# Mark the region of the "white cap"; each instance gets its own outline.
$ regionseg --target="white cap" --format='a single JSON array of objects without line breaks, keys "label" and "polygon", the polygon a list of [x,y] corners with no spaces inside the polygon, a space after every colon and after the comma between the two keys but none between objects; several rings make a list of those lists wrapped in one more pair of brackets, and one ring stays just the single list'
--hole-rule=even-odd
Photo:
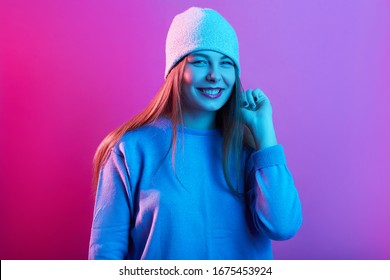
[{"label": "white cap", "polygon": [[166,38],[166,65],[164,78],[166,78],[173,67],[185,56],[195,51],[206,50],[210,50],[219,52],[227,56],[233,60],[240,74],[238,42],[236,33],[232,26],[217,12],[212,9],[193,7],[175,16],[172,22]]}]

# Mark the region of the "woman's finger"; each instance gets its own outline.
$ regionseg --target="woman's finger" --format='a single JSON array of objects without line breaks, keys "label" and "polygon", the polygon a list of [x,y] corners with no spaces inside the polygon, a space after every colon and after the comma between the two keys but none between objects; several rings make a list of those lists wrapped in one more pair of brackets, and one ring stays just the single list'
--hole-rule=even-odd
[{"label": "woman's finger", "polygon": [[248,103],[248,109],[255,110],[256,108],[256,102],[254,100],[253,92],[255,92],[251,89],[246,91],[246,96]]},{"label": "woman's finger", "polygon": [[256,88],[253,92],[254,100],[256,104],[258,103],[261,95],[261,90],[258,88]]},{"label": "woman's finger", "polygon": [[253,93],[255,101],[257,105],[261,103],[268,98],[264,93],[263,91],[258,88],[256,88]]},{"label": "woman's finger", "polygon": [[265,95],[263,91],[262,91],[258,88],[257,87],[254,91],[254,95],[256,100],[256,103],[260,103],[264,97],[264,95]]},{"label": "woman's finger", "polygon": [[248,108],[249,104],[247,99],[247,95],[245,89],[243,92],[242,90],[241,97],[241,107],[246,108]]}]

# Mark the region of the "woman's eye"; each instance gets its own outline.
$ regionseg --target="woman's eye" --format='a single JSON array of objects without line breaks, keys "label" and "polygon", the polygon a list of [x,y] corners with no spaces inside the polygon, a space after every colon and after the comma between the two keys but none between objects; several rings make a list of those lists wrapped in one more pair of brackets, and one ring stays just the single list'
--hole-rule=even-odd
[{"label": "woman's eye", "polygon": [[225,65],[229,65],[233,66],[234,64],[232,62],[228,61],[223,61],[222,64]]},{"label": "woman's eye", "polygon": [[198,64],[199,65],[208,63],[204,60],[196,60],[191,62],[193,64]]}]

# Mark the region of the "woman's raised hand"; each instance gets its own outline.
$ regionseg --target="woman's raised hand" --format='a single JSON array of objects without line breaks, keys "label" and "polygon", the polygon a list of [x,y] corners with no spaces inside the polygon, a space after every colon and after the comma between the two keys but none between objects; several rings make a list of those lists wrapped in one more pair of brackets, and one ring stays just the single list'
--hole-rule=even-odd
[{"label": "woman's raised hand", "polygon": [[269,98],[265,95],[263,91],[258,88],[254,89],[255,90],[250,89],[243,91],[241,97],[241,111],[244,123],[248,128],[252,134],[257,149],[263,149],[270,146],[276,145],[277,143],[276,137],[273,124],[272,115],[272,107]]}]

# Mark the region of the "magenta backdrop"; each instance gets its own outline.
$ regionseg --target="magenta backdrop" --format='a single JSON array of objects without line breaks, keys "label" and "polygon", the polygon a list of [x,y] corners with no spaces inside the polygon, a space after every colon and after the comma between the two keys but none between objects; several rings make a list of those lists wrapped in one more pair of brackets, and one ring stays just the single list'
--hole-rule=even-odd
[{"label": "magenta backdrop", "polygon": [[86,259],[93,208],[91,188],[91,161],[97,145],[108,132],[144,108],[163,82],[165,36],[173,16],[191,6],[211,7],[223,14],[234,26],[239,36],[243,87],[261,87],[271,99],[279,142],[285,146],[288,162],[301,196],[304,220],[302,228],[295,238],[284,242],[275,242],[275,258],[280,259],[390,259],[390,128],[390,81],[390,1],[371,0],[297,1],[75,1],[26,1],[2,0],[0,8],[0,259]]}]

